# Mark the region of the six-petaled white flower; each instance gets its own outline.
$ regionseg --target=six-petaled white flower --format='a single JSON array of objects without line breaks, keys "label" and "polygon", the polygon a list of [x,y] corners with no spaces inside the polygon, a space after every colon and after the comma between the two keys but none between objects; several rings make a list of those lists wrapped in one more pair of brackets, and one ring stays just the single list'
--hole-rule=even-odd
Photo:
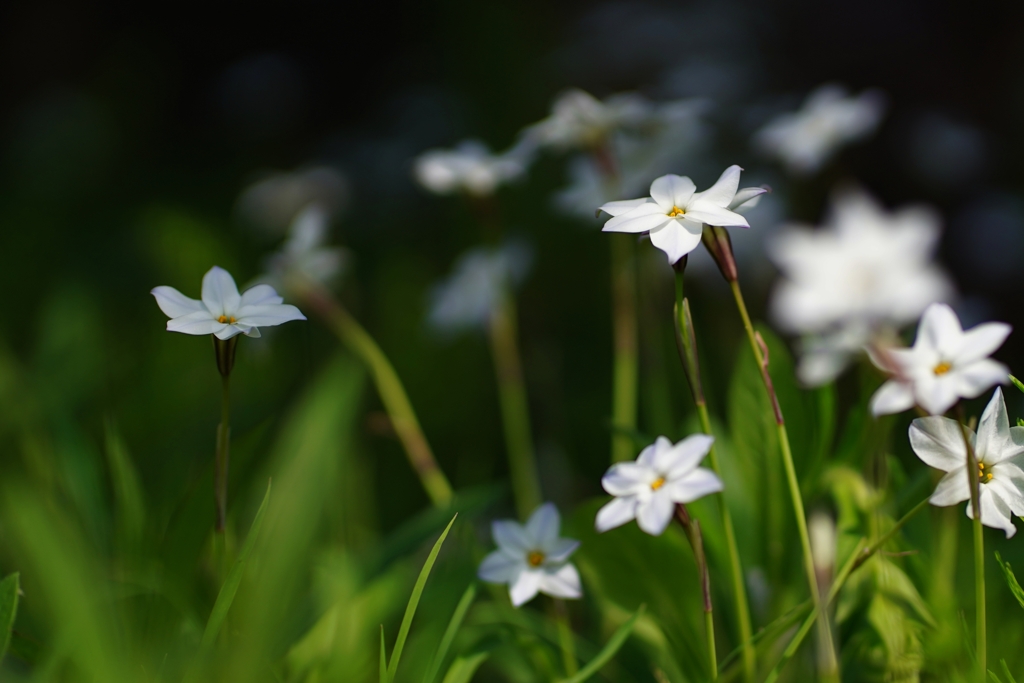
[{"label": "six-petaled white flower", "polygon": [[602,479],[603,488],[615,498],[599,510],[595,523],[596,529],[601,532],[620,526],[635,518],[640,528],[651,535],[660,535],[671,521],[677,503],[689,503],[709,494],[723,490],[723,483],[713,471],[698,466],[712,446],[714,439],[710,435],[695,434],[674,445],[665,437],[660,437],[640,453],[636,461],[617,463],[610,468]]},{"label": "six-petaled white flower", "polygon": [[874,415],[897,413],[917,405],[933,415],[944,413],[962,398],[974,398],[993,386],[1008,381],[1008,368],[987,357],[1001,346],[1011,331],[1011,327],[1004,323],[985,323],[964,332],[955,313],[946,304],[933,304],[925,310],[912,348],[889,348],[881,347],[870,349],[871,360],[880,368],[894,376],[882,385],[871,399],[871,408]]},{"label": "six-petaled white flower", "polygon": [[673,175],[662,176],[652,183],[649,197],[631,200],[609,202],[599,208],[612,216],[602,230],[611,232],[648,233],[653,244],[668,255],[671,265],[700,245],[703,225],[749,227],[747,219],[729,208],[749,201],[758,194],[765,192],[763,188],[750,188],[737,192],[741,169],[734,165],[726,169],[715,184],[706,191],[696,193],[694,184],[689,177]]},{"label": "six-petaled white flower", "polygon": [[461,142],[456,148],[449,150],[442,149],[430,150],[420,155],[414,162],[414,176],[423,187],[437,194],[450,194],[462,191],[474,196],[486,196],[492,194],[500,185],[520,177],[525,171],[527,163],[525,147],[519,146],[507,153],[498,155],[491,153],[485,145],[475,139]]},{"label": "six-petaled white flower", "polygon": [[538,592],[561,598],[579,598],[583,594],[577,568],[567,560],[579,545],[579,541],[560,537],[560,517],[556,507],[546,502],[534,511],[524,526],[513,520],[497,520],[492,523],[492,533],[498,548],[484,559],[478,570],[480,580],[492,583],[508,583],[512,603],[517,607],[532,599]]},{"label": "six-petaled white flower", "polygon": [[[977,475],[979,486],[979,502],[982,524],[1004,530],[1008,539],[1015,534],[1016,529],[1012,522],[1012,515],[1024,516],[1024,474],[1021,457],[1024,452],[1024,427],[1010,427],[1001,389],[997,388],[981,417],[977,434],[964,427],[976,455],[977,472],[967,472],[967,453],[961,427],[956,421],[944,417],[936,416],[915,419],[910,427],[909,436],[913,450],[926,464],[947,473],[939,482],[929,501],[935,506],[952,506],[971,499],[969,480]],[[969,502],[966,514],[973,519],[973,506]]]},{"label": "six-petaled white flower", "polygon": [[881,120],[885,107],[884,97],[877,90],[868,90],[857,96],[848,96],[844,88],[827,84],[811,93],[799,111],[782,115],[766,124],[755,136],[755,144],[765,152],[780,159],[792,172],[800,174],[814,173],[844,144],[864,138],[874,131]]},{"label": "six-petaled white flower", "polygon": [[223,341],[240,334],[252,337],[260,337],[259,327],[274,326],[293,320],[306,320],[305,316],[295,306],[283,304],[283,300],[271,286],[264,284],[256,285],[240,295],[232,276],[226,271],[214,265],[203,277],[201,300],[191,299],[172,287],[158,286],[151,291],[161,309],[170,319],[167,324],[167,330],[193,335],[203,335],[212,334]]},{"label": "six-petaled white flower", "polygon": [[267,273],[262,279],[273,286],[284,288],[297,280],[299,285],[305,280],[325,285],[337,276],[345,264],[346,252],[339,248],[325,246],[330,214],[321,204],[311,204],[299,213],[290,225],[288,238],[281,250],[267,259]]},{"label": "six-petaled white flower", "polygon": [[530,249],[521,242],[511,242],[497,248],[473,248],[458,259],[450,276],[432,290],[429,323],[433,328],[442,332],[455,332],[466,329],[486,327],[500,299],[509,289],[523,281],[529,270],[531,259]]}]

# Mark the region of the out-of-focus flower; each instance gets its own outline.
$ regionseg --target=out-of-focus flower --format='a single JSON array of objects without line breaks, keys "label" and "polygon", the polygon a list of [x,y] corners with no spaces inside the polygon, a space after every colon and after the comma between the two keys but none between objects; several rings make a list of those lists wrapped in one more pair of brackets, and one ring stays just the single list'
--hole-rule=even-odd
[{"label": "out-of-focus flower", "polygon": [[583,90],[571,89],[560,94],[553,103],[551,115],[524,130],[524,137],[533,140],[539,146],[560,149],[578,148],[589,149],[602,145],[611,133],[618,129],[639,127],[649,122],[657,109],[648,100],[634,93],[624,93],[612,96],[602,102]]},{"label": "out-of-focus flower", "polygon": [[803,382],[815,386],[834,379],[861,348],[877,336],[892,336],[893,329],[915,320],[929,304],[949,298],[954,291],[950,280],[932,260],[939,236],[939,220],[934,212],[921,208],[907,208],[889,214],[863,191],[848,190],[836,195],[832,203],[831,216],[822,230],[791,227],[768,245],[769,255],[782,272],[783,279],[776,288],[771,305],[774,319],[789,332],[810,335],[804,342],[798,374]]},{"label": "out-of-focus flower", "polygon": [[974,398],[993,386],[1008,382],[1008,368],[987,357],[1001,346],[1011,331],[1011,327],[1004,323],[986,323],[964,331],[955,313],[946,304],[932,304],[924,311],[913,347],[908,349],[878,347],[870,350],[870,356],[875,365],[894,376],[881,386],[871,399],[871,408],[874,415],[897,413],[918,405],[933,415],[942,414],[962,398]]},{"label": "out-of-focus flower", "polygon": [[[981,417],[977,433],[951,419],[935,416],[915,419],[910,427],[909,436],[913,451],[928,465],[947,473],[939,482],[929,501],[935,506],[952,506],[970,500],[969,478],[976,473],[967,471],[967,453],[961,429],[965,430],[976,456],[979,487],[979,501],[982,525],[1004,530],[1008,539],[1017,531],[1012,522],[1012,515],[1024,516],[1024,472],[1021,457],[1024,452],[1024,427],[1010,427],[1001,388],[997,388]],[[973,505],[967,504],[967,516],[973,519]]]},{"label": "out-of-focus flower", "polygon": [[431,294],[429,322],[435,329],[446,332],[486,326],[494,309],[507,289],[523,282],[529,270],[531,258],[530,248],[519,242],[511,242],[497,248],[474,248],[463,254],[456,263],[452,273],[446,280],[435,287]]},{"label": "out-of-focus flower", "polygon": [[275,287],[284,289],[292,282],[310,281],[319,284],[327,284],[339,274],[345,264],[346,252],[340,248],[324,246],[327,236],[330,214],[319,204],[312,204],[298,214],[290,227],[288,238],[280,251],[270,256],[267,261],[267,273],[262,279]]},{"label": "out-of-focus flower", "polygon": [[539,592],[555,597],[576,599],[582,596],[581,583],[577,568],[567,560],[579,545],[579,541],[560,537],[560,518],[557,508],[552,503],[545,503],[534,511],[524,526],[513,520],[497,520],[492,523],[492,534],[499,549],[486,556],[478,570],[478,578],[489,583],[508,583],[511,602],[517,607],[529,601]]},{"label": "out-of-focus flower", "polygon": [[271,286],[264,284],[256,285],[240,295],[232,276],[226,271],[214,265],[203,277],[201,300],[190,299],[170,286],[158,286],[151,291],[161,309],[170,319],[167,324],[167,330],[193,335],[212,334],[219,339],[227,340],[241,333],[254,338],[261,336],[258,327],[275,326],[293,320],[306,320],[305,316],[295,306],[283,304],[283,300]]},{"label": "out-of-focus flower", "polygon": [[[736,198],[741,168],[733,164],[726,170],[712,187],[703,192],[695,192],[695,185],[689,177],[672,175],[662,176],[651,184],[650,197],[606,203],[599,208],[612,216],[602,230],[611,232],[649,233],[653,244],[668,255],[670,265],[676,262],[699,245],[704,225],[750,227],[745,218],[729,209]],[[765,190],[753,188],[745,193]],[[748,201],[753,197],[747,197],[742,201]]]},{"label": "out-of-focus flower", "polygon": [[243,220],[270,235],[279,236],[292,224],[298,214],[312,204],[320,206],[327,214],[337,214],[346,202],[349,194],[348,184],[340,172],[327,166],[316,166],[285,173],[275,173],[247,187],[238,198],[236,211]]},{"label": "out-of-focus flower", "polygon": [[486,196],[492,194],[500,185],[521,177],[526,169],[529,154],[525,147],[519,146],[504,154],[497,155],[490,152],[484,144],[475,140],[466,140],[452,150],[434,149],[421,154],[414,162],[414,177],[426,189],[437,194],[451,194],[462,191],[474,196]]},{"label": "out-of-focus flower", "polygon": [[658,437],[655,443],[643,449],[635,462],[615,463],[602,478],[602,487],[615,498],[599,510],[595,523],[596,530],[603,532],[622,525],[634,519],[642,530],[651,535],[660,535],[670,523],[677,503],[689,503],[709,494],[723,490],[723,483],[713,471],[697,466],[709,452],[714,440],[710,435],[696,434],[687,438],[674,445],[665,437]]},{"label": "out-of-focus flower", "polygon": [[799,111],[782,115],[772,120],[756,133],[754,141],[764,152],[778,158],[794,173],[807,174],[816,172],[842,145],[867,137],[877,128],[885,109],[885,99],[878,90],[868,90],[856,96],[849,96],[844,88],[836,85],[824,85],[810,94]]}]

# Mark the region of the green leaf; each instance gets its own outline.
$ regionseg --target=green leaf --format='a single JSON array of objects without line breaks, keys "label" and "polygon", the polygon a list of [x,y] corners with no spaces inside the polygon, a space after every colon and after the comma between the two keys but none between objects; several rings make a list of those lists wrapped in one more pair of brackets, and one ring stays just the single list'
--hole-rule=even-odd
[{"label": "green leaf", "polygon": [[235,597],[244,572],[245,567],[258,537],[268,505],[272,484],[268,481],[267,489],[239,555],[221,588],[206,626],[201,643],[201,650],[208,650],[213,644],[220,630]]},{"label": "green leaf", "polygon": [[1001,667],[1005,676],[1007,677],[1008,683],[1016,683],[1014,678],[1009,669],[1005,659],[1000,660]]},{"label": "green leaf", "polygon": [[1024,383],[1023,383],[1013,375],[1010,375],[1009,378],[1012,383],[1021,391],[1024,392]]},{"label": "green leaf", "polygon": [[0,660],[2,660],[7,651],[10,644],[13,626],[16,618],[19,597],[20,579],[18,573],[13,573],[0,581]]},{"label": "green leaf", "polygon": [[632,631],[637,621],[645,611],[645,605],[642,604],[628,621],[619,627],[596,657],[580,670],[576,675],[561,682],[564,683],[582,683],[598,672],[616,653],[624,643]]},{"label": "green leaf", "polygon": [[450,666],[442,683],[469,683],[476,671],[489,656],[490,652],[482,652],[468,656],[456,658]]},{"label": "green leaf", "polygon": [[118,531],[123,541],[134,544],[142,537],[145,520],[145,512],[144,497],[137,473],[122,439],[113,422],[109,419],[106,424],[106,452],[116,507]]},{"label": "green leaf", "polygon": [[424,680],[425,683],[433,683],[467,611],[472,603],[476,593],[476,583],[471,583],[467,588],[456,607],[444,634],[427,675]]},{"label": "green leaf", "polygon": [[407,606],[392,655],[387,670],[387,683],[393,680],[411,625],[413,618],[429,575],[442,545],[457,517],[457,512],[434,545],[423,567],[415,584]]},{"label": "green leaf", "polygon": [[380,683],[387,683],[388,679],[387,665],[386,648],[383,623],[380,627],[380,648],[379,671],[379,679]]},{"label": "green leaf", "polygon": [[1024,590],[1019,584],[1015,576],[1009,563],[1004,561],[1001,556],[998,550],[995,554],[997,562],[1001,569],[1008,585],[1012,593],[1023,609],[1024,607]]}]

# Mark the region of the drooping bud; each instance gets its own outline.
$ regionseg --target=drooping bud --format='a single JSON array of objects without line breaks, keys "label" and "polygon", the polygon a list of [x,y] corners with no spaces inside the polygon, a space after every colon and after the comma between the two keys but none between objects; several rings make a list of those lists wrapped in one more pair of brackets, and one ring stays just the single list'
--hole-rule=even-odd
[{"label": "drooping bud", "polygon": [[227,340],[222,340],[212,335],[216,361],[218,369],[221,375],[226,378],[230,375],[235,361],[235,353],[238,339],[237,335]]},{"label": "drooping bud", "polygon": [[738,273],[731,245],[731,241],[728,231],[723,227],[705,225],[702,232],[702,241],[727,281],[734,282],[738,280]]}]

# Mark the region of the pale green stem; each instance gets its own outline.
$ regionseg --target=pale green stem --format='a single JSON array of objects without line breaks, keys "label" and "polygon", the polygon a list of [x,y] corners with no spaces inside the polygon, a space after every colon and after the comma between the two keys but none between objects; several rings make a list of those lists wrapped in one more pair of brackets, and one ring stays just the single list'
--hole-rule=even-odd
[{"label": "pale green stem", "polygon": [[703,544],[699,521],[690,517],[684,504],[676,503],[675,517],[682,527],[692,548],[697,569],[702,597],[703,607],[705,613],[706,643],[708,650],[709,669],[712,681],[718,679],[718,669],[713,617],[713,608],[711,596],[709,570]]},{"label": "pale green stem", "polygon": [[[752,629],[748,601],[742,567],[732,518],[723,493],[719,493],[718,500],[729,559],[732,584],[735,601],[737,622],[743,647],[742,651],[745,680],[751,683],[756,675],[756,650],[752,641]],[[683,296],[683,273],[676,272],[676,303],[675,307],[676,329],[684,344],[692,349],[692,367],[687,373],[703,432],[708,435],[713,436],[709,414],[702,388],[696,342],[692,337],[693,329],[688,303]],[[717,450],[712,444],[709,454],[709,461],[714,473],[721,475]]]},{"label": "pale green stem", "polygon": [[490,340],[496,375],[514,496],[518,513],[521,519],[526,519],[542,502],[533,446],[526,389],[523,377],[517,338],[517,318],[515,304],[510,294],[504,292],[492,311],[489,327]]},{"label": "pale green stem", "polygon": [[638,387],[638,343],[637,280],[635,240],[631,235],[609,235],[611,252],[611,281],[613,340],[613,392],[611,456],[613,462],[631,460],[636,456],[633,438],[637,423]]},{"label": "pale green stem", "polygon": [[574,638],[565,603],[561,598],[553,598],[554,610],[560,648],[566,677],[570,678],[578,673],[578,664],[576,655]]},{"label": "pale green stem", "polygon": [[986,599],[984,567],[984,541],[980,505],[980,482],[978,461],[964,424],[963,405],[957,404],[958,423],[967,453],[967,473],[973,517],[972,523],[973,531],[976,613],[976,654],[979,673],[978,681],[985,681],[987,674]]},{"label": "pale green stem", "polygon": [[221,421],[218,426],[214,476],[215,502],[216,513],[215,530],[220,534],[224,533],[226,522],[228,480],[230,445],[230,388],[229,375],[222,375],[222,410]]},{"label": "pale green stem", "polygon": [[[788,433],[777,396],[773,387],[765,355],[761,347],[763,343],[755,332],[749,316],[738,280],[730,280],[730,286],[750,345],[758,366],[772,408],[788,486],[792,501],[802,549],[805,570],[814,608],[814,615],[820,614],[820,605],[821,599],[810,543],[802,497],[795,469]],[[827,649],[826,655],[832,657],[836,656],[830,630],[826,627],[823,631],[823,647]]]}]

